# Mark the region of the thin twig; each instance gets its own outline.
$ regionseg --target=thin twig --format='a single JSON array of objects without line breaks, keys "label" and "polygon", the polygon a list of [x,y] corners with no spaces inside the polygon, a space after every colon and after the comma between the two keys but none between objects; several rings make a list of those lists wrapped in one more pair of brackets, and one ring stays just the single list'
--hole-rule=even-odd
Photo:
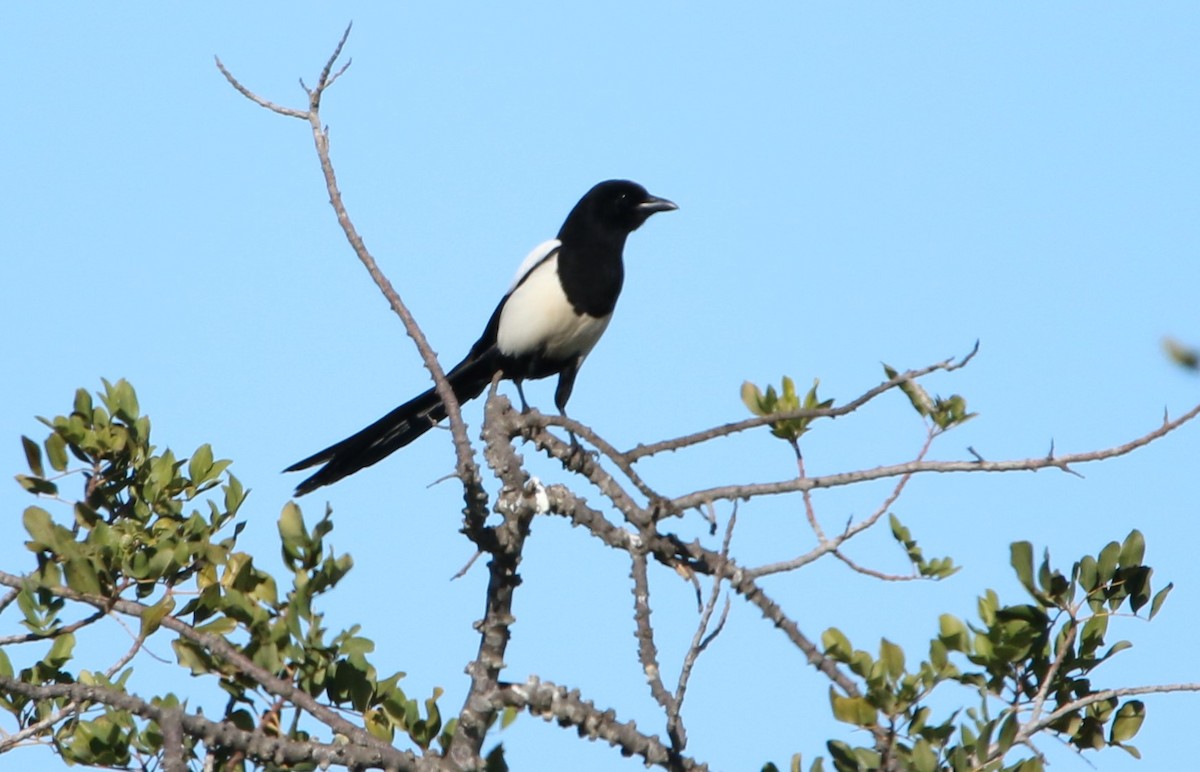
[{"label": "thin twig", "polygon": [[351,247],[402,322],[406,332],[413,341],[435,384],[435,390],[445,407],[453,437],[459,476],[464,486],[464,498],[467,512],[476,517],[486,516],[486,494],[482,489],[472,447],[461,413],[459,403],[431,346],[412,315],[378,265],[350,218],[344,205],[331,159],[328,133],[322,123],[320,109],[322,95],[345,72],[349,62],[334,74],[333,69],[347,41],[352,25],[348,25],[325,65],[314,88],[305,88],[309,98],[309,109],[303,112],[278,106],[259,96],[243,85],[217,60],[218,68],[234,88],[253,102],[283,115],[306,119],[310,125],[315,148],[335,215]]},{"label": "thin twig", "polygon": [[[856,524],[848,524],[843,533],[832,539],[822,540],[809,552],[786,561],[778,562],[747,570],[756,578],[770,574],[791,571],[813,562],[826,554],[835,554],[850,567],[863,573],[868,573],[870,569],[864,569],[837,552],[842,545],[860,533],[873,527],[891,508],[899,498],[912,476],[911,472],[901,476],[897,483],[881,505],[869,516]],[[915,462],[921,462],[928,453],[937,434],[931,429],[915,458]],[[885,578],[881,573],[877,578]]]},{"label": "thin twig", "polygon": [[664,687],[657,658],[657,650],[650,618],[649,590],[646,554],[636,549],[631,552],[634,606],[638,658],[652,695],[664,710],[668,720],[668,732],[674,749],[681,752],[686,745],[686,734],[675,719],[678,713],[674,698]]},{"label": "thin twig", "polygon": [[547,415],[535,410],[531,410],[521,416],[521,423],[532,427],[543,428],[549,426],[556,426],[566,429],[591,444],[602,454],[610,459],[640,492],[644,496],[651,501],[663,498],[647,485],[634,469],[631,461],[622,453],[596,433],[594,429],[566,416]]},{"label": "thin twig", "polygon": [[674,696],[674,707],[669,714],[668,730],[674,724],[680,724],[681,712],[691,674],[695,664],[699,657],[724,628],[730,608],[730,599],[726,596],[724,607],[716,625],[710,633],[708,629],[711,618],[721,594],[722,575],[728,562],[732,535],[737,518],[736,505],[727,524],[720,554],[721,562],[712,579],[712,587],[708,602],[704,606],[690,645],[682,664]]},{"label": "thin twig", "polygon": [[878,396],[906,382],[918,379],[936,371],[952,372],[963,367],[973,359],[979,348],[978,340],[970,353],[956,361],[954,357],[922,368],[901,373],[869,390],[854,400],[839,407],[797,410],[756,417],[715,427],[673,439],[647,444],[641,444],[621,454],[631,462],[665,451],[677,450],[716,438],[789,419],[826,417],[834,418],[852,413]]},{"label": "thin twig", "polygon": [[680,510],[687,510],[718,500],[746,499],[766,495],[775,495],[813,489],[839,487],[877,479],[922,473],[995,472],[1032,471],[1053,467],[1070,473],[1069,465],[1087,463],[1122,456],[1165,436],[1200,414],[1200,404],[1178,418],[1168,422],[1142,436],[1120,445],[1105,449],[1061,456],[1000,461],[932,461],[912,462],[811,478],[783,480],[779,482],[721,486],[695,492],[673,499],[671,505]]},{"label": "thin twig", "polygon": [[1095,692],[1061,706],[1054,711],[1041,717],[1038,721],[1024,723],[1018,731],[1014,742],[1026,742],[1034,735],[1070,713],[1092,704],[1116,698],[1164,693],[1193,692],[1200,692],[1200,682],[1192,682],[1112,689]]},{"label": "thin twig", "polygon": [[640,757],[647,766],[655,765],[686,772],[706,772],[707,765],[680,755],[660,742],[658,738],[640,733],[633,722],[620,722],[612,710],[599,711],[592,702],[583,699],[578,692],[531,676],[525,683],[502,685],[493,698],[502,705],[522,708],[547,720],[554,720],[561,725],[575,728],[581,736],[596,740],[603,740],[619,748],[624,755]]},{"label": "thin twig", "polygon": [[[816,515],[811,489],[805,489],[802,493],[802,497],[806,518],[817,539],[819,544],[825,543],[827,539]],[[807,478],[803,457],[798,441],[793,440],[791,444],[795,453],[798,472],[798,480]]]},{"label": "thin twig", "polygon": [[102,609],[86,617],[69,624],[44,633],[30,633],[22,635],[13,635],[0,637],[0,646],[54,639],[68,633],[72,633],[103,618],[107,613]]},{"label": "thin twig", "polygon": [[1043,677],[1041,685],[1031,704],[1030,723],[1036,723],[1040,718],[1051,688],[1057,674],[1064,663],[1068,655],[1072,653],[1079,627],[1076,619],[1072,616],[1067,625],[1067,634],[1060,646],[1058,653]]},{"label": "thin twig", "polygon": [[894,582],[901,582],[921,580],[928,578],[917,574],[900,575],[898,574],[889,574],[865,567],[860,565],[838,550],[833,550],[831,554],[857,573],[885,581]]}]

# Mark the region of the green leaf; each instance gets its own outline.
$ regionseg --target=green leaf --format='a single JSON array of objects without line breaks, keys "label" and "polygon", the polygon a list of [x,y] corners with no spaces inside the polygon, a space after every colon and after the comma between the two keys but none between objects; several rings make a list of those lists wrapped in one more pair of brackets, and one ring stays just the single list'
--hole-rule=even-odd
[{"label": "green leaf", "polygon": [[40,507],[30,506],[23,512],[23,524],[27,532],[39,546],[34,550],[42,548],[53,549],[57,543],[58,537],[54,524],[49,513]]},{"label": "green leaf", "polygon": [[887,670],[889,676],[893,679],[898,679],[905,673],[905,655],[903,649],[899,646],[885,639],[881,639],[880,650],[880,659],[884,664]]},{"label": "green leaf", "polygon": [[210,444],[203,444],[193,454],[189,460],[188,467],[188,477],[195,483],[202,482],[206,477],[213,466],[213,454]]},{"label": "green leaf", "polygon": [[205,675],[211,672],[215,665],[210,655],[196,644],[184,639],[177,638],[170,643],[176,654],[177,660],[181,666],[188,668],[193,676]]},{"label": "green leaf", "polygon": [[1080,656],[1090,656],[1103,644],[1108,625],[1109,618],[1108,614],[1099,614],[1091,617],[1084,623],[1080,637]]},{"label": "green leaf", "polygon": [[1140,729],[1145,718],[1145,707],[1141,701],[1133,700],[1127,702],[1118,710],[1110,731],[1110,743],[1119,744],[1133,738]]},{"label": "green leaf", "polygon": [[102,590],[98,575],[91,561],[82,557],[73,557],[66,561],[64,567],[65,580],[68,586],[77,592],[94,596],[102,595]]},{"label": "green leaf", "polygon": [[12,664],[8,656],[2,647],[0,647],[0,676],[11,678],[14,673]]},{"label": "green leaf", "polygon": [[1187,369],[1194,370],[1200,369],[1200,353],[1197,349],[1186,346],[1177,340],[1168,337],[1163,340],[1164,348],[1169,358],[1177,364]]},{"label": "green leaf", "polygon": [[762,394],[759,388],[754,384],[749,381],[744,381],[741,388],[741,398],[743,402],[752,414],[759,416],[765,415],[769,412],[762,409]]},{"label": "green leaf", "polygon": [[1037,592],[1033,576],[1033,545],[1027,541],[1018,541],[1010,544],[1010,563],[1022,585],[1032,594]]},{"label": "green leaf", "polygon": [[27,491],[35,495],[56,496],[58,492],[57,485],[42,478],[30,476],[18,473],[15,477],[19,485]]},{"label": "green leaf", "polygon": [[939,638],[946,648],[953,651],[966,651],[969,639],[968,630],[962,621],[950,614],[942,614],[939,618]]},{"label": "green leaf", "polygon": [[1100,584],[1105,584],[1111,581],[1115,573],[1121,553],[1121,545],[1114,541],[1107,544],[1101,551],[1098,557],[1097,566],[1097,573]]},{"label": "green leaf", "polygon": [[138,418],[140,412],[136,394],[132,386],[124,379],[120,379],[110,390],[110,397],[112,401],[109,408],[113,414],[128,422],[132,422]]},{"label": "green leaf", "polygon": [[62,472],[66,470],[68,462],[66,441],[61,434],[56,433],[49,436],[45,441],[45,447],[48,459],[51,466],[55,471]]},{"label": "green leaf", "polygon": [[283,508],[278,524],[278,528],[282,542],[282,549],[285,561],[290,566],[295,568],[294,563],[303,559],[303,555],[310,543],[300,508],[293,502],[289,501]]},{"label": "green leaf", "polygon": [[870,726],[875,724],[877,720],[876,710],[864,697],[846,697],[839,695],[831,686],[830,697],[833,715],[837,720],[858,726]]},{"label": "green leaf", "polygon": [[917,741],[912,750],[911,757],[911,769],[915,772],[937,772],[939,768],[938,763],[937,755],[933,750],[931,745],[926,739],[922,738]]},{"label": "green leaf", "polygon": [[37,443],[22,434],[21,440],[27,463],[33,475],[37,477],[44,477],[45,475],[41,454],[41,450]]},{"label": "green leaf", "polygon": [[1078,564],[1078,585],[1088,593],[1095,589],[1098,583],[1097,563],[1095,558],[1089,555],[1083,557]]},{"label": "green leaf", "polygon": [[1148,619],[1153,619],[1158,612],[1165,601],[1167,596],[1173,588],[1173,583],[1169,583],[1166,587],[1154,595]]},{"label": "green leaf", "polygon": [[1151,602],[1150,591],[1151,583],[1150,581],[1153,569],[1147,566],[1136,565],[1132,567],[1119,569],[1118,574],[1124,576],[1131,609],[1135,614],[1143,607]]},{"label": "green leaf", "polygon": [[92,415],[93,409],[93,402],[90,393],[85,389],[76,389],[73,405],[74,412],[88,416]]},{"label": "green leaf", "polygon": [[1123,568],[1140,566],[1144,557],[1145,547],[1145,540],[1143,534],[1134,528],[1127,537],[1121,548],[1119,559],[1119,566]]},{"label": "green leaf", "polygon": [[165,595],[160,601],[144,611],[141,617],[140,633],[143,638],[149,637],[158,629],[163,618],[175,608],[175,602],[173,596]]},{"label": "green leaf", "polygon": [[393,739],[394,731],[394,727],[392,723],[384,712],[376,708],[370,708],[364,713],[363,718],[365,726],[370,734],[386,742],[391,743]]},{"label": "green leaf", "polygon": [[71,659],[72,654],[76,641],[74,634],[68,632],[57,636],[49,651],[43,660],[52,667],[57,669]]},{"label": "green leaf", "polygon": [[831,627],[822,633],[821,639],[827,655],[839,661],[845,661],[852,655],[852,647],[848,638],[839,630]]},{"label": "green leaf", "polygon": [[1009,713],[1001,724],[999,733],[996,740],[1000,757],[1004,755],[1012,745],[1014,741],[1020,725],[1018,714],[1014,711]]}]

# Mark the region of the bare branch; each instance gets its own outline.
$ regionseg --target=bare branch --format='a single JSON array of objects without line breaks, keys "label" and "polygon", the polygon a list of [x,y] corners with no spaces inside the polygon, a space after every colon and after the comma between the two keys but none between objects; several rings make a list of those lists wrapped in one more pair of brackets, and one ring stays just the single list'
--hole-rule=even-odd
[{"label": "bare branch", "polygon": [[217,58],[217,66],[234,88],[256,103],[281,114],[305,119],[309,122],[317,155],[335,215],[350,245],[402,323],[408,336],[412,339],[435,384],[435,390],[445,406],[451,429],[456,454],[458,475],[464,486],[465,511],[477,517],[486,516],[487,498],[481,484],[472,446],[461,413],[458,401],[433,350],[421,329],[369,251],[346,211],[330,157],[328,135],[320,117],[320,104],[323,93],[345,72],[350,62],[331,75],[351,31],[351,24],[346,29],[321,72],[316,87],[307,90],[310,108],[304,112],[279,107],[255,94],[238,82]]},{"label": "bare branch", "polygon": [[905,575],[885,573],[869,568],[860,565],[838,550],[833,550],[832,554],[855,572],[884,581],[899,582],[921,580],[927,578],[917,574],[911,574]]},{"label": "bare branch", "polygon": [[722,574],[728,562],[729,550],[733,531],[737,517],[737,512],[735,507],[727,524],[720,554],[722,562],[712,580],[712,587],[709,599],[703,608],[690,646],[684,657],[674,697],[674,704],[668,715],[669,720],[668,727],[669,733],[674,725],[678,725],[682,733],[681,711],[691,673],[699,656],[722,631],[730,608],[730,601],[727,595],[722,613],[714,629],[710,633],[708,629],[710,621],[720,596]]},{"label": "bare branch", "polygon": [[1038,720],[1023,724],[1017,734],[1014,742],[1027,742],[1033,735],[1074,711],[1095,703],[1117,698],[1154,694],[1186,692],[1200,692],[1200,682],[1181,683],[1120,688],[1095,692],[1061,706],[1054,711],[1043,716]]},{"label": "bare branch", "polygon": [[[534,442],[536,448],[545,452],[588,480],[608,498],[630,523],[639,528],[648,527],[652,521],[650,512],[638,505],[624,488],[597,462],[585,453],[581,460],[576,448],[558,438],[544,428],[526,426],[523,430],[519,428],[512,436],[519,434]],[[508,415],[519,416],[506,398],[502,398]]]},{"label": "bare branch", "polygon": [[20,635],[13,635],[0,637],[0,646],[40,641],[53,639],[65,634],[72,633],[105,617],[106,613],[102,608],[87,617],[45,633],[31,633]]},{"label": "bare branch", "polygon": [[[872,574],[870,569],[862,568],[838,551],[843,544],[862,532],[871,528],[885,514],[891,509],[902,493],[913,474],[909,473],[902,476],[883,503],[868,517],[856,524],[848,524],[843,533],[832,539],[821,538],[823,534],[818,534],[819,544],[807,553],[786,561],[777,562],[748,570],[751,576],[756,577],[794,570],[814,561],[827,554],[832,553],[853,569],[879,578],[904,579],[917,577],[895,577],[877,572]],[[930,428],[922,446],[914,460],[918,463],[922,461],[930,449],[937,432]],[[806,490],[804,494],[807,500],[810,492]],[[801,466],[801,478],[804,470]]]},{"label": "bare branch", "polygon": [[540,483],[530,479],[512,445],[511,438],[515,432],[509,403],[496,395],[494,382],[485,407],[483,430],[485,461],[503,484],[496,501],[496,511],[503,516],[503,522],[494,528],[485,528],[482,521],[468,517],[465,530],[480,549],[491,554],[485,616],[475,625],[481,634],[477,656],[466,668],[471,685],[445,756],[453,768],[461,770],[478,768],[487,731],[495,717],[497,706],[489,697],[497,689],[511,632],[513,596],[520,581],[517,570],[532,518],[540,509],[545,493]]},{"label": "bare branch", "polygon": [[825,417],[834,418],[854,412],[871,400],[903,383],[923,377],[936,371],[950,372],[961,368],[970,362],[978,351],[979,341],[970,352],[958,361],[952,358],[921,368],[901,373],[869,390],[854,400],[839,407],[814,409],[803,409],[752,418],[715,427],[678,438],[648,444],[641,444],[622,454],[630,462],[665,451],[672,451],[750,429],[788,419]]},{"label": "bare branch", "polygon": [[309,116],[308,112],[282,106],[265,99],[246,88],[224,65],[219,57],[214,57],[217,68],[235,90],[256,104],[280,115],[307,120]]},{"label": "bare branch", "polygon": [[1042,678],[1042,684],[1034,698],[1031,704],[1032,708],[1029,721],[1036,724],[1040,717],[1056,676],[1064,663],[1067,656],[1072,652],[1078,631],[1078,621],[1072,617],[1067,625],[1067,637],[1059,644],[1059,651]]},{"label": "bare branch", "polygon": [[543,414],[536,410],[532,410],[521,415],[520,422],[525,425],[542,429],[548,426],[556,426],[564,428],[587,441],[613,462],[645,498],[653,501],[663,498],[647,485],[635,471],[631,462],[628,458],[596,433],[592,428],[566,416],[556,416]]},{"label": "bare branch", "polygon": [[[819,544],[825,543],[827,539],[816,515],[811,489],[805,489],[802,494],[806,518],[817,539]],[[792,440],[792,446],[796,455],[798,474],[798,480],[807,478],[803,457],[797,440]]]},{"label": "bare branch", "polygon": [[1200,404],[1178,418],[1167,422],[1154,430],[1126,443],[1106,449],[1059,456],[1001,461],[917,461],[852,472],[766,483],[721,486],[699,491],[673,499],[669,504],[680,510],[687,510],[718,500],[734,500],[823,488],[839,487],[877,479],[920,473],[987,472],[1035,471],[1046,468],[1056,468],[1071,472],[1067,465],[1087,463],[1122,456],[1165,436],[1200,414]]},{"label": "bare branch", "polygon": [[692,572],[724,577],[735,591],[753,605],[804,654],[809,664],[825,675],[848,696],[860,696],[860,691],[854,681],[840,670],[837,664],[822,653],[819,649],[763,590],[756,584],[752,575],[737,565],[733,559],[706,549],[697,542],[684,543],[672,535],[664,535],[648,528],[637,537],[608,522],[599,511],[589,507],[564,486],[551,486],[547,491],[551,512],[569,517],[576,524],[587,528],[590,533],[612,547],[629,551],[637,548],[634,543],[635,538],[663,564],[672,567],[683,564]]},{"label": "bare branch", "polygon": [[569,691],[563,687],[531,676],[525,684],[506,684],[495,693],[495,698],[500,704],[524,709],[547,720],[556,720],[560,725],[575,727],[581,736],[594,740],[601,739],[618,748],[627,755],[640,757],[646,764],[664,766],[670,769],[702,772],[708,769],[707,765],[679,755],[665,745],[655,736],[644,735],[638,731],[635,723],[618,721],[613,710],[599,711],[591,701],[584,700],[576,690]]},{"label": "bare branch", "polygon": [[339,58],[351,32],[353,23],[349,22],[347,27],[321,72],[316,86],[311,93],[312,110],[316,111],[319,106],[320,97],[326,89],[330,87],[350,66],[351,60],[347,61],[335,75],[330,76],[333,68]]},{"label": "bare branch", "polygon": [[636,633],[638,658],[652,695],[664,710],[668,719],[668,729],[673,749],[681,752],[686,745],[686,734],[681,725],[676,727],[678,711],[673,696],[666,690],[661,677],[653,631],[650,620],[649,591],[646,554],[636,549],[631,552]]}]

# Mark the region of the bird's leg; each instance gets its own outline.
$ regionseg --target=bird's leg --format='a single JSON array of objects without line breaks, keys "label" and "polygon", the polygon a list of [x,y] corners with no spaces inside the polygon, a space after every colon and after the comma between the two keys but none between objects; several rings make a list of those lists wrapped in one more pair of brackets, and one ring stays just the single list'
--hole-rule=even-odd
[{"label": "bird's leg", "polygon": [[[570,397],[580,362],[576,361],[569,364],[560,372],[555,394],[555,405],[563,417],[567,417],[565,407]],[[581,450],[581,446],[573,432],[568,430],[574,452]]]},{"label": "bird's leg", "polygon": [[515,379],[514,382],[516,386],[522,407],[521,408],[522,414],[527,414],[530,410],[523,391],[521,379]]},{"label": "bird's leg", "polygon": [[[567,417],[565,407],[571,393],[581,360],[577,360],[566,367],[561,371],[555,395],[555,403],[561,415]],[[588,454],[579,441],[574,432],[568,429],[572,451],[570,462],[572,466],[582,462]]]}]

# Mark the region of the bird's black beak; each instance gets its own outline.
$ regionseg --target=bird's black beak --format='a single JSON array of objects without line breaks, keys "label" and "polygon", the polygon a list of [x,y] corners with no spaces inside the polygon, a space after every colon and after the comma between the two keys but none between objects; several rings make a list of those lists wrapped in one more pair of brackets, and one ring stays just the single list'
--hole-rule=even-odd
[{"label": "bird's black beak", "polygon": [[646,200],[636,206],[636,210],[645,217],[649,217],[651,215],[658,212],[669,211],[678,209],[678,206],[673,202],[664,198],[649,196]]}]

